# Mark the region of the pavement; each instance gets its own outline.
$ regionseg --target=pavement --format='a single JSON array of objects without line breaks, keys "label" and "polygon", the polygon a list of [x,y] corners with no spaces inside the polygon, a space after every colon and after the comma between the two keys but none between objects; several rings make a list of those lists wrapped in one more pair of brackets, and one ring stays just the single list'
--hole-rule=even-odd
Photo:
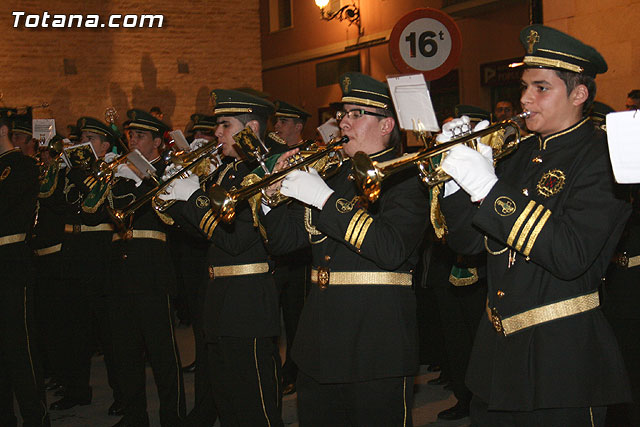
[{"label": "pavement", "polygon": [[[92,361],[91,380],[93,391],[93,399],[91,404],[86,406],[77,406],[65,411],[50,412],[52,426],[69,427],[109,427],[115,424],[120,418],[107,415],[107,411],[112,402],[111,390],[108,385],[104,362],[102,356],[95,356]],[[429,426],[438,427],[457,427],[470,426],[469,418],[453,421],[442,421],[437,419],[437,413],[456,404],[456,400],[450,391],[441,386],[428,385],[427,381],[438,376],[438,373],[427,372],[426,366],[421,366],[420,372],[415,381],[413,417],[415,427]],[[194,359],[194,344],[192,332],[190,327],[180,326],[175,330],[183,366],[191,363]],[[148,411],[151,426],[160,426],[158,414],[158,399],[151,368],[146,367]],[[285,426],[298,427],[296,408],[297,394],[292,394],[283,398],[283,420]],[[192,408],[194,400],[194,375],[186,373],[184,377],[187,403],[187,411]],[[47,405],[59,398],[51,392],[47,392]],[[214,427],[221,426],[218,421]]]}]

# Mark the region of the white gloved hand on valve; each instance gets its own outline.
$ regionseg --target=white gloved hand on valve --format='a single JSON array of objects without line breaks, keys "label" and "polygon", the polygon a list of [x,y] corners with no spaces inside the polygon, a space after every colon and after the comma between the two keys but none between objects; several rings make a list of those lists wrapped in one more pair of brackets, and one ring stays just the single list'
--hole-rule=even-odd
[{"label": "white gloved hand on valve", "polygon": [[309,172],[297,170],[293,171],[286,176],[282,182],[280,190],[281,194],[298,200],[304,203],[315,207],[321,210],[328,199],[334,191],[323,180],[315,169],[311,168]]},{"label": "white gloved hand on valve", "polygon": [[141,185],[142,179],[126,164],[121,164],[117,166],[115,174],[116,177],[120,177],[128,179],[135,181],[136,188]]},{"label": "white gloved hand on valve", "polygon": [[493,187],[498,180],[495,174],[492,160],[479,152],[473,149],[463,145],[455,145],[448,153],[441,165],[442,169],[455,180],[457,184],[469,194],[472,202],[477,202],[483,200]]},{"label": "white gloved hand on valve", "polygon": [[168,185],[164,192],[158,195],[158,198],[164,201],[170,200],[187,201],[200,187],[199,179],[198,175],[193,174],[189,171],[189,176],[185,178],[180,178],[176,179]]}]

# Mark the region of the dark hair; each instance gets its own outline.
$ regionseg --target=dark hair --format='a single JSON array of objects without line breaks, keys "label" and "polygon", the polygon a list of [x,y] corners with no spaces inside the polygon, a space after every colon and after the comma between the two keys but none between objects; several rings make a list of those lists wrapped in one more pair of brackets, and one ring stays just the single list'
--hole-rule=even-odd
[{"label": "dark hair", "polygon": [[263,116],[252,113],[243,114],[237,115],[234,117],[239,120],[245,127],[248,122],[253,120],[257,121],[259,125],[259,137],[264,141],[266,133],[267,123],[267,118]]},{"label": "dark hair", "polygon": [[566,85],[567,97],[578,85],[585,85],[588,91],[588,97],[582,107],[582,115],[586,116],[591,108],[596,95],[596,86],[595,79],[592,77],[584,74],[561,70],[554,70],[556,74]]},{"label": "dark hair", "polygon": [[150,113],[157,113],[162,114],[162,112],[160,108],[161,107],[155,106],[150,109]]},{"label": "dark hair", "polygon": [[629,92],[627,96],[629,98],[636,99],[640,99],[640,89],[634,89]]},{"label": "dark hair", "polygon": [[11,122],[9,118],[5,117],[0,117],[0,127],[7,126],[10,130],[11,128]]}]

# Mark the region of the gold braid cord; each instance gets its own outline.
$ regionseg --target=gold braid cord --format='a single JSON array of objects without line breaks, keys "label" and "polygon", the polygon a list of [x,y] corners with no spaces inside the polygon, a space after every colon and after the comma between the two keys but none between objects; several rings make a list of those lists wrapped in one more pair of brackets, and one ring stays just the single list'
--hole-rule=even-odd
[{"label": "gold braid cord", "polygon": [[431,188],[430,218],[435,234],[438,239],[442,239],[446,233],[447,229],[445,220],[444,216],[441,211],[439,201],[439,196],[443,188],[443,182]]}]

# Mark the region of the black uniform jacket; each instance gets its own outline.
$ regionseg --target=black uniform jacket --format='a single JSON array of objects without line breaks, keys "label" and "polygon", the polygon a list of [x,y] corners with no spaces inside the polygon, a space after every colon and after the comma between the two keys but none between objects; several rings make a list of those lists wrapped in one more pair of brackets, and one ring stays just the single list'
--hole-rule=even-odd
[{"label": "black uniform jacket", "polygon": [[[266,337],[280,335],[280,322],[278,296],[271,271],[257,274],[214,277],[214,267],[235,266],[268,262],[268,255],[258,228],[254,227],[251,209],[246,202],[238,202],[235,220],[230,224],[226,224],[218,219],[212,212],[208,198],[203,190],[197,190],[186,203],[179,203],[183,221],[198,229],[203,236],[211,242],[207,255],[210,273],[204,308],[204,330],[208,341],[218,336],[247,337]],[[252,170],[242,161],[235,161],[226,157],[212,181],[228,190],[241,188],[242,179]]]},{"label": "black uniform jacket", "polygon": [[[124,238],[111,238],[109,263],[110,277],[106,291],[108,295],[140,294],[144,293],[158,295],[175,293],[176,287],[175,270],[171,261],[166,240],[167,227],[160,219],[148,202],[137,210],[133,214],[126,222],[123,230],[119,230],[118,234]],[[92,218],[94,223],[103,223],[109,220],[106,210],[107,205],[117,209],[124,209],[136,200],[154,189],[155,184],[146,178],[137,188],[133,180],[122,178],[115,178],[116,180],[106,200]],[[128,238],[128,234],[137,232],[152,232],[157,236],[164,236],[164,241],[157,238],[135,238]],[[156,175],[161,176],[166,165],[160,158],[150,163],[156,168]],[[86,222],[92,222],[90,218],[86,215]]]},{"label": "black uniform jacket", "polygon": [[[414,170],[397,174],[384,182],[380,200],[367,207],[360,201],[356,185],[348,178],[351,171],[351,162],[347,161],[336,174],[325,182],[335,191],[329,198],[321,211],[314,208],[302,208],[298,203],[273,209],[264,218],[270,246],[275,254],[284,254],[311,243],[313,266],[330,268],[330,272],[394,272],[411,273],[418,260],[418,249],[427,224],[428,200],[425,189],[419,181]],[[292,352],[293,358],[304,373],[322,383],[363,381],[388,377],[414,375],[418,366],[415,297],[411,286],[385,285],[333,285],[329,282],[328,288],[322,289],[313,284],[300,318]],[[391,148],[371,156],[377,161],[389,160],[394,157]]]},{"label": "black uniform jacket", "polygon": [[[30,234],[35,212],[36,200],[39,188],[38,181],[38,169],[33,159],[22,154],[18,148],[0,154],[0,238],[21,234]],[[2,279],[0,279],[0,292],[13,290],[17,287],[32,286],[34,279],[31,251],[23,238],[23,241],[0,246],[0,268]]]},{"label": "black uniform jacket", "polygon": [[[488,307],[493,307],[504,318],[541,306],[591,293],[597,291],[630,210],[628,205],[614,197],[612,176],[605,134],[586,119],[565,130],[542,138],[536,135],[525,140],[516,152],[500,163],[496,172],[499,179],[480,206],[473,205],[463,190],[442,199],[442,207],[449,229],[448,242],[455,251],[468,254],[485,251],[484,236],[488,236],[486,246],[495,255],[487,254]],[[505,337],[494,329],[487,316],[481,320],[467,374],[467,384],[472,392],[488,403],[490,409],[527,411],[540,408],[601,406],[626,400],[629,396],[626,375],[616,341],[599,307],[586,312],[526,328]],[[515,253],[515,263],[509,263],[509,257]]]}]

